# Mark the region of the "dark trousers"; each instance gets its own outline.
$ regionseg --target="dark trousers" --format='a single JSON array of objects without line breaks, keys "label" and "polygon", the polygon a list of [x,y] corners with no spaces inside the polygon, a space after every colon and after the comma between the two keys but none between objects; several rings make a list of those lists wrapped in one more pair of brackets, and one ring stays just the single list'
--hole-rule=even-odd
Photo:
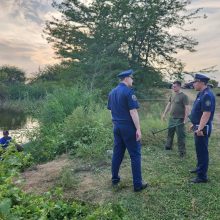
[{"label": "dark trousers", "polygon": [[179,125],[175,127],[173,127],[172,126],[182,123],[183,123],[184,119],[182,119],[170,118],[169,121],[168,127],[172,127],[172,128],[169,128],[168,130],[167,139],[165,147],[167,149],[172,149],[174,136],[176,132],[177,136],[178,148],[180,156],[181,156],[185,155],[186,151],[185,144],[185,136],[186,138],[185,131],[185,125],[183,124]]},{"label": "dark trousers", "polygon": [[198,177],[203,179],[207,179],[207,175],[209,159],[208,145],[209,137],[207,136],[197,136],[195,135],[194,137],[196,150],[197,160],[197,173]]},{"label": "dark trousers", "polygon": [[134,188],[138,188],[138,187],[142,186],[141,165],[141,143],[136,141],[136,130],[133,124],[116,124],[115,122],[113,131],[114,135],[114,145],[112,161],[112,183],[116,183],[120,181],[119,171],[121,163],[124,157],[125,150],[127,149],[130,156],[131,161],[131,165],[133,178],[133,182]]}]

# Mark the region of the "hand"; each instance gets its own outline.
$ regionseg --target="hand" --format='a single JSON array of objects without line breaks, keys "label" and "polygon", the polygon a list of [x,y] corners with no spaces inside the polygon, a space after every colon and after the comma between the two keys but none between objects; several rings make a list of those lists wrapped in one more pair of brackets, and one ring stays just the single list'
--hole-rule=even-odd
[{"label": "hand", "polygon": [[136,132],[136,141],[140,141],[141,139],[142,134],[141,136],[141,130],[139,128]]},{"label": "hand", "polygon": [[204,136],[204,135],[203,131],[199,130],[196,130],[195,133],[197,136]]},{"label": "hand", "polygon": [[164,121],[165,121],[165,114],[162,114],[161,116],[161,120]]},{"label": "hand", "polygon": [[189,131],[192,132],[193,130],[193,125],[190,125],[189,127]]},{"label": "hand", "polygon": [[185,125],[187,123],[188,119],[189,118],[185,118],[183,122]]}]

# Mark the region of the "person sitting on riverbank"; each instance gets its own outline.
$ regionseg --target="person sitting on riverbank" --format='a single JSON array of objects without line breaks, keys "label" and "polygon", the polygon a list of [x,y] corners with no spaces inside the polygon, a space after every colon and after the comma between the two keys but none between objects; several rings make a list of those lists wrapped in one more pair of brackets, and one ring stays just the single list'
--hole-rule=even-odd
[{"label": "person sitting on riverbank", "polygon": [[4,149],[6,149],[11,141],[12,139],[9,135],[9,131],[8,130],[4,130],[3,132],[3,136],[4,137],[0,138],[0,146]]},{"label": "person sitting on riverbank", "polygon": [[2,147],[2,149],[6,150],[10,142],[14,142],[13,143],[15,146],[17,151],[19,152],[23,151],[23,146],[19,144],[16,143],[15,140],[12,140],[12,137],[9,136],[9,132],[8,130],[4,130],[3,132],[3,136],[4,137],[0,138],[0,147]]}]

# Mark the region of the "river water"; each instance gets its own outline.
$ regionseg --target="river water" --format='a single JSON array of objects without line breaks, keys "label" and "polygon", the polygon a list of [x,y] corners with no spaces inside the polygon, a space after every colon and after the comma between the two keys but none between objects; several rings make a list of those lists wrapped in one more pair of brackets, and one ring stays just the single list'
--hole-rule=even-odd
[{"label": "river water", "polygon": [[22,112],[18,112],[13,110],[6,109],[8,110],[0,110],[0,137],[2,137],[2,131],[5,130],[9,130],[10,136],[15,139],[17,143],[23,143],[23,144],[28,142],[28,134],[34,129],[38,126],[38,124],[36,120],[26,114]]}]

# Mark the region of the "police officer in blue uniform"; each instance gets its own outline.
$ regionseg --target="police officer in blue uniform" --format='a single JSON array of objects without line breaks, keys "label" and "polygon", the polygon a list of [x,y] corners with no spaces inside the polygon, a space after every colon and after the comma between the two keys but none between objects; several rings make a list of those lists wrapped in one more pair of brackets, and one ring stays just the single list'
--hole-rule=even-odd
[{"label": "police officer in blue uniform", "polygon": [[197,173],[197,177],[191,180],[192,183],[204,183],[208,181],[207,175],[209,159],[208,144],[212,129],[212,123],[214,115],[215,109],[215,97],[211,90],[207,86],[209,79],[208,77],[202,74],[195,74],[195,80],[193,84],[195,90],[199,92],[194,102],[190,117],[192,124],[191,128],[194,132],[194,137],[196,150],[197,160],[197,167],[189,172],[193,173]]},{"label": "police officer in blue uniform", "polygon": [[141,146],[140,142],[141,138],[141,131],[140,127],[139,116],[137,110],[139,106],[137,99],[132,88],[133,78],[133,70],[126,70],[118,75],[120,82],[118,86],[112,90],[109,94],[108,100],[108,104],[107,108],[111,111],[113,124],[114,144],[113,154],[112,161],[112,184],[117,185],[120,181],[119,171],[121,163],[123,159],[126,148],[129,153],[131,160],[131,164],[132,170],[134,191],[137,192],[145,189],[148,185],[142,182],[141,167]]}]

